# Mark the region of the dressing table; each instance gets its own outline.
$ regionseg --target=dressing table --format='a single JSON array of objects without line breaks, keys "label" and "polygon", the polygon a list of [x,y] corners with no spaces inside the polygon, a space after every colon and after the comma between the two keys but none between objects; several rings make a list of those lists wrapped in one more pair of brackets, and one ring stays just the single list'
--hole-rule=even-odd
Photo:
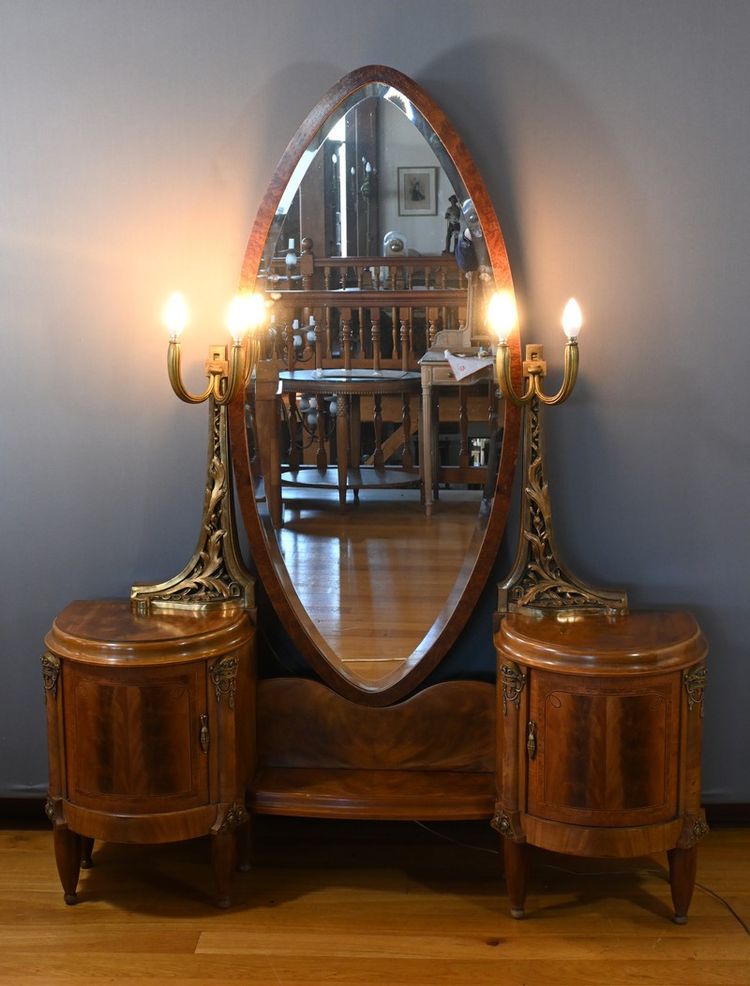
[{"label": "dressing table", "polygon": [[[431,256],[444,241],[444,226],[427,227],[425,257],[389,259],[374,252],[383,232],[401,218],[388,211],[402,148],[435,172],[439,197],[456,198],[480,264],[497,287],[513,294],[510,267],[498,219],[472,158],[438,106],[411,79],[377,64],[350,73],[327,93],[292,137],[265,195],[250,235],[240,281],[245,296],[259,290],[268,324],[227,351],[213,346],[206,368],[210,386],[198,397],[186,392],[179,378],[179,332],[170,337],[169,377],[179,398],[193,404],[209,398],[209,457],[199,544],[186,568],[168,583],[133,587],[131,603],[78,603],[62,613],[47,639],[43,662],[50,748],[50,801],[58,866],[67,902],[75,899],[80,859],[90,860],[90,839],[160,841],[211,833],[219,904],[227,905],[238,832],[246,832],[252,814],[407,820],[493,819],[503,838],[512,909],[523,910],[526,844],[579,846],[687,849],[687,817],[699,828],[699,727],[679,675],[698,674],[704,652],[698,635],[682,623],[675,657],[667,619],[638,634],[646,653],[642,664],[615,655],[608,623],[601,625],[595,666],[568,639],[567,623],[525,623],[507,607],[495,641],[500,663],[497,686],[492,677],[492,637],[487,626],[485,680],[451,676],[440,666],[457,645],[494,571],[508,513],[519,442],[520,408],[514,399],[494,404],[495,369],[484,370],[491,400],[482,406],[502,441],[488,488],[445,489],[434,504],[431,489],[442,478],[431,465],[434,428],[430,399],[413,415],[407,401],[447,382],[444,364],[420,360],[441,329],[465,319],[466,288],[447,274],[452,258]],[[616,745],[597,763],[577,760],[582,714],[554,719],[548,704],[567,688],[574,711],[598,701],[600,733],[619,735],[615,724],[635,722],[632,751]],[[628,752],[626,801],[605,802],[606,825],[590,792],[582,795],[576,772],[589,770],[582,787],[606,784],[613,758]],[[257,627],[264,675],[255,673],[255,625],[271,612],[298,660],[291,668],[269,645],[265,626]],[[538,352],[522,366],[516,335],[501,347],[506,362],[496,372],[504,391],[540,364]],[[373,397],[372,475],[388,475],[389,483],[363,481],[361,401]],[[672,854],[678,917],[685,916],[694,855]],[[296,274],[270,277],[290,239],[308,244]],[[406,452],[418,431],[429,511],[420,501],[419,476]],[[308,397],[336,400],[336,422],[300,409]],[[235,487],[254,572],[246,570],[233,516]],[[541,626],[553,627],[554,669],[535,650]],[[378,397],[390,401],[394,435],[381,442]],[[285,518],[281,481],[298,496],[293,517]],[[404,450],[399,467],[386,474],[387,448]],[[315,239],[329,246],[317,267],[308,245]],[[555,729],[566,738],[570,755],[553,754]],[[659,746],[664,756],[637,778],[638,768]],[[356,503],[346,502],[347,488],[372,490]],[[540,484],[535,509],[547,518],[544,483]],[[254,579],[262,584],[265,609],[255,609]],[[357,178],[360,161],[376,161],[361,183]],[[630,831],[656,826],[664,840]],[[556,784],[552,818],[545,798]],[[525,471],[530,474],[527,426]]]}]

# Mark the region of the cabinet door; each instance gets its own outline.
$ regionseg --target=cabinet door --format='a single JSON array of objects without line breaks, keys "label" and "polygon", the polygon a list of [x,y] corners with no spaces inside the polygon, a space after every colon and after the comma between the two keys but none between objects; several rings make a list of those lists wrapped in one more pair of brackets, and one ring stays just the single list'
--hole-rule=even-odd
[{"label": "cabinet door", "polygon": [[680,682],[678,674],[631,678],[598,678],[532,671],[530,675],[529,724],[527,731],[535,734],[536,745],[529,743],[527,806],[531,815],[558,821],[585,825],[632,826],[670,820],[677,811],[677,769],[679,740]]},{"label": "cabinet door", "polygon": [[63,670],[67,796],[72,803],[96,810],[130,814],[178,811],[208,803],[208,757],[201,747],[200,737],[201,717],[206,715],[206,672],[204,663],[137,669],[88,667],[67,662]]}]

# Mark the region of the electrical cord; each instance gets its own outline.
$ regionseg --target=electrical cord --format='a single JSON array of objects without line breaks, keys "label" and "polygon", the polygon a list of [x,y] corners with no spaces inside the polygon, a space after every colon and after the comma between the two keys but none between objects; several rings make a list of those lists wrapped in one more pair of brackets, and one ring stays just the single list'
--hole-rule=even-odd
[{"label": "electrical cord", "polygon": [[[574,870],[550,863],[542,863],[541,868],[549,869],[564,873],[568,875],[594,877],[654,874],[668,884],[669,879],[660,868],[645,868],[636,870],[606,871],[584,871]],[[499,855],[500,851],[463,842],[439,832],[420,821],[414,820],[414,824],[436,837],[466,849]],[[703,884],[696,881],[694,886],[715,899],[722,904],[743,929],[746,935],[750,936],[750,927],[729,902],[720,894]]]}]

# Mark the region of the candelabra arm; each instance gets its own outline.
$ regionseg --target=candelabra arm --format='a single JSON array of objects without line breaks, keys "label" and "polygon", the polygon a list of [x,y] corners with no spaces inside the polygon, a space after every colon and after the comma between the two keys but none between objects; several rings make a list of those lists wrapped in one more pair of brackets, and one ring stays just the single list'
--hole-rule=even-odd
[{"label": "candelabra arm", "polygon": [[521,407],[528,403],[534,395],[534,381],[529,380],[522,395],[517,395],[514,388],[511,375],[511,365],[509,347],[505,341],[498,343],[496,359],[496,370],[499,386],[504,398],[515,405]]},{"label": "candelabra arm", "polygon": [[231,361],[229,369],[228,376],[223,376],[219,379],[217,388],[219,392],[214,391],[214,396],[219,404],[228,404],[232,402],[241,388],[246,383],[254,363],[251,353],[254,354],[254,340],[250,340],[245,343],[241,342],[235,342],[232,347]]},{"label": "candelabra arm", "polygon": [[564,353],[564,367],[563,380],[559,390],[554,396],[548,396],[542,393],[541,386],[542,374],[534,374],[531,378],[534,394],[543,403],[547,405],[554,405],[562,403],[569,397],[574,388],[577,377],[579,360],[579,353],[577,340],[569,339],[566,345]]},{"label": "candelabra arm", "polygon": [[200,404],[207,400],[215,390],[215,376],[210,376],[209,383],[203,393],[196,395],[189,393],[184,387],[181,376],[181,344],[176,340],[170,338],[168,352],[168,376],[174,392],[181,401],[191,404]]}]

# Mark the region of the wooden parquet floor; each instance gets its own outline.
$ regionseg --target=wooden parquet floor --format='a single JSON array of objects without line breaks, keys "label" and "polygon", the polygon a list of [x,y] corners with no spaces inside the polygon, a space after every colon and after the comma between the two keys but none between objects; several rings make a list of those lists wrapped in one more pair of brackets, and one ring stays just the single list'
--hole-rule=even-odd
[{"label": "wooden parquet floor", "polygon": [[[237,876],[236,903],[229,911],[216,911],[206,899],[211,877],[206,840],[160,847],[96,845],[93,870],[82,873],[78,906],[65,907],[55,869],[50,831],[44,827],[0,830],[0,985],[137,984],[384,984],[535,986],[650,984],[657,986],[701,986],[750,983],[750,936],[722,902],[697,887],[687,927],[674,926],[663,857],[621,861],[591,861],[539,853],[535,858],[525,921],[509,918],[495,837],[483,824],[431,825],[442,838],[413,824],[353,823],[264,818],[258,822],[255,869]],[[701,846],[697,880],[725,898],[747,924],[750,920],[750,828],[717,828]]]},{"label": "wooden parquet floor", "polygon": [[362,491],[359,502],[339,506],[337,494],[285,489],[285,525],[275,534],[289,577],[305,612],[353,677],[368,684],[376,683],[399,669],[419,646],[450,598],[454,607],[475,560],[484,533],[479,522],[480,491],[443,491],[431,517],[427,518],[417,490]]}]

